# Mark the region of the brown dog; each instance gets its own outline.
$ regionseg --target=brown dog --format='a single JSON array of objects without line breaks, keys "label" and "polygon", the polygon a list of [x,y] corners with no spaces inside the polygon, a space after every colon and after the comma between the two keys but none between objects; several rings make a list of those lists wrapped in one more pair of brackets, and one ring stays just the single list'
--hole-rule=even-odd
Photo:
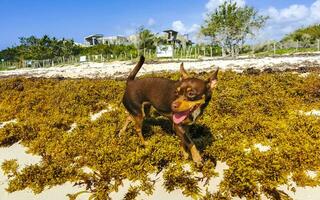
[{"label": "brown dog", "polygon": [[147,78],[135,80],[136,75],[144,63],[144,58],[142,55],[139,61],[127,79],[126,88],[123,98],[123,103],[130,115],[124,127],[120,132],[123,132],[132,118],[135,122],[136,130],[143,144],[145,144],[145,141],[141,131],[142,124],[144,116],[149,112],[151,105],[161,114],[167,117],[173,124],[174,129],[181,141],[180,143],[182,152],[186,158],[191,154],[193,160],[198,163],[201,163],[202,159],[199,152],[188,134],[188,125],[192,124],[203,111],[208,104],[211,98],[212,90],[216,87],[217,80],[218,68],[209,79],[205,81],[197,78],[189,78],[184,68],[182,63],[180,67],[180,71],[182,75],[180,81],[176,81],[164,78]]}]

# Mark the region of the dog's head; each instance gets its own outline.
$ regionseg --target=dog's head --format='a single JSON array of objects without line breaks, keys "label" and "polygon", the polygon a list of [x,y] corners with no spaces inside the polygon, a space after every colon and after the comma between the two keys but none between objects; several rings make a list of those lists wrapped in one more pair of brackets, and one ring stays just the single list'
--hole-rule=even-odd
[{"label": "dog's head", "polygon": [[190,124],[194,122],[198,116],[202,113],[204,109],[208,104],[211,98],[212,91],[215,87],[217,83],[217,79],[218,69],[206,80],[202,80],[197,78],[191,78],[184,69],[183,62],[180,67],[181,78],[178,86],[176,89],[176,99],[172,102],[171,107],[173,114],[173,122],[176,124]]}]

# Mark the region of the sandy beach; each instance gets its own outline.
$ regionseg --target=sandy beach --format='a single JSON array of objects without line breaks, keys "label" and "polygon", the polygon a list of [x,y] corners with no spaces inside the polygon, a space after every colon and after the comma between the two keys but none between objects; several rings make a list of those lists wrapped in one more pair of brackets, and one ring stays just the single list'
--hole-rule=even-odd
[{"label": "sandy beach", "polygon": [[[212,70],[218,66],[221,70],[232,70],[238,72],[242,72],[246,69],[250,68],[254,68],[262,70],[269,68],[276,70],[295,69],[301,67],[310,67],[320,64],[320,55],[314,54],[316,55],[277,57],[253,58],[240,58],[235,60],[227,59],[179,60],[172,62],[157,63],[151,64],[144,64],[141,70],[139,71],[138,76],[143,74],[154,73],[162,71],[179,71],[179,62],[184,62],[184,66],[188,70],[199,72]],[[0,71],[0,77],[22,76],[29,77],[41,77],[52,78],[56,77],[75,78],[103,78],[107,77],[114,78],[121,78],[126,76],[136,64],[130,61],[113,61],[115,62],[103,63],[97,63],[87,62],[76,65],[68,65],[59,67],[39,68],[32,69],[28,68],[4,71]]]}]

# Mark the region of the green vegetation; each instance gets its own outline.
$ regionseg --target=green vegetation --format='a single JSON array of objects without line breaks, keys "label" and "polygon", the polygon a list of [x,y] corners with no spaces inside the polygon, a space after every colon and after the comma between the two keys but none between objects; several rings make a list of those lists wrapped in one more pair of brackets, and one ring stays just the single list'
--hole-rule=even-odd
[{"label": "green vegetation", "polygon": [[156,48],[155,43],[157,39],[153,33],[148,29],[147,29],[142,26],[140,27],[139,27],[137,31],[138,39],[138,49],[141,51],[146,50],[144,49],[153,50],[153,52]]},{"label": "green vegetation", "polygon": [[[245,44],[246,37],[254,35],[253,30],[261,28],[264,24],[267,17],[258,15],[256,10],[251,7],[240,8],[234,3],[225,2],[214,12],[209,15],[201,30],[204,35],[212,38],[212,44],[199,44],[191,45],[189,42],[185,48],[176,48],[174,51],[174,58],[198,58],[202,56],[216,56],[227,55],[236,56],[239,54],[254,54],[258,56],[267,56],[319,51],[320,45],[320,25],[315,25],[297,30],[283,38],[280,42],[268,42],[264,44],[252,47]],[[168,41],[164,38],[155,36],[150,30],[140,27],[137,31],[137,46],[133,45],[125,45],[103,44],[87,47],[79,46],[72,40],[52,38],[46,35],[40,38],[32,36],[20,38],[20,44],[16,46],[0,51],[0,70],[9,70],[15,68],[32,66],[35,67],[48,67],[48,66],[78,63],[80,55],[86,55],[88,60],[95,62],[101,62],[113,60],[127,60],[136,58],[139,54],[143,54],[150,59],[156,59],[155,48],[157,44],[167,44]]]},{"label": "green vegetation", "polygon": [[271,41],[258,45],[253,46],[255,47],[246,47],[242,49],[242,53],[246,54],[250,54],[254,53],[256,57],[257,56],[261,56],[261,57],[265,56],[282,55],[287,54],[292,55],[298,53],[303,53],[318,52],[320,47],[320,24],[316,24],[310,26],[306,28],[300,28],[285,36],[282,40],[278,41]]},{"label": "green vegetation", "polygon": [[221,47],[224,55],[227,54],[231,56],[237,56],[240,52],[240,50],[248,36],[254,36],[253,30],[257,30],[261,29],[264,25],[267,17],[258,14],[258,12],[252,7],[245,6],[244,8],[238,6],[236,2],[232,3],[226,1],[221,5],[213,12],[208,15],[206,20],[204,24],[201,29],[201,33],[212,38],[212,41],[217,44]]},{"label": "green vegetation", "polygon": [[81,55],[101,55],[105,57],[111,57],[111,55],[115,57],[118,57],[122,55],[127,55],[129,58],[129,55],[132,55],[134,58],[138,56],[138,52],[135,46],[133,45],[115,45],[101,44],[99,45],[87,47],[82,47],[81,51],[80,52]]},{"label": "green vegetation", "polygon": [[[259,51],[255,52],[255,56],[258,57],[274,56],[279,55],[279,56],[284,55],[302,54],[304,53],[307,54],[311,52],[315,52],[318,50],[315,48],[303,48],[298,50],[295,48],[290,48],[286,49],[276,49],[276,51],[271,50]],[[249,54],[251,54],[251,52],[246,53]]]},{"label": "green vegetation", "polygon": [[289,41],[298,41],[314,43],[317,42],[318,39],[320,39],[320,24],[316,24],[305,28],[301,28],[289,34],[282,39],[282,41],[286,42]]},{"label": "green vegetation", "polygon": [[[149,144],[145,147],[141,146],[132,124],[124,135],[117,135],[124,123],[126,117],[125,110],[121,104],[121,97],[124,90],[125,82],[112,80],[20,78],[0,79],[0,122],[18,119],[17,124],[9,124],[0,130],[0,147],[7,147],[17,142],[27,147],[29,153],[42,156],[42,162],[19,169],[18,163],[13,160],[5,161],[2,165],[2,169],[9,177],[8,193],[30,188],[34,193],[39,193],[46,189],[69,181],[86,187],[85,192],[89,192],[94,199],[108,199],[111,192],[117,191],[122,182],[127,179],[139,184],[130,188],[124,199],[133,199],[141,192],[152,194],[154,182],[148,175],[163,171],[164,187],[169,192],[177,188],[182,189],[184,195],[202,199],[229,199],[234,196],[258,199],[264,194],[271,199],[289,199],[289,197],[277,189],[281,185],[287,185],[290,190],[295,190],[290,181],[294,182],[299,186],[316,186],[320,184],[319,168],[320,164],[320,117],[302,115],[298,110],[307,111],[320,108],[320,78],[318,74],[313,74],[305,78],[289,73],[283,73],[252,75],[239,74],[229,71],[219,74],[219,83],[212,100],[201,118],[191,129],[191,135],[199,148],[205,161],[202,167],[195,166],[191,160],[184,160],[179,150],[179,140],[174,134],[168,121],[154,113],[152,118],[146,120],[143,130]],[[199,191],[199,180],[215,179],[215,161],[226,162],[229,167],[225,172],[224,178],[217,193],[201,195]],[[90,114],[108,108],[111,104],[116,110],[105,113],[95,121],[90,120]],[[272,147],[269,151],[261,152],[254,146],[258,143]],[[313,179],[306,175],[307,170],[315,171],[318,175]],[[179,74],[159,74],[175,79],[179,78]],[[68,132],[74,122],[78,125],[73,131]],[[89,167],[93,172],[85,172],[82,167]],[[70,199],[75,199],[79,194],[69,194]],[[185,164],[191,165],[191,171],[186,171]]]},{"label": "green vegetation", "polygon": [[0,51],[0,67],[1,65],[1,60],[15,62],[17,66],[22,66],[22,62],[26,60],[39,60],[54,59],[61,58],[66,59],[73,56],[88,55],[102,55],[105,57],[118,57],[125,54],[129,56],[130,54],[134,57],[136,57],[138,53],[136,47],[133,45],[112,45],[106,44],[89,47],[82,47],[75,44],[73,40],[67,40],[65,39],[59,40],[54,37],[52,38],[46,35],[41,38],[37,38],[33,36],[26,38],[20,38],[20,45]]},{"label": "green vegetation", "polygon": [[37,38],[33,36],[26,38],[24,37],[20,38],[20,45],[16,46],[17,47],[8,48],[0,52],[0,60],[3,59],[6,61],[11,61],[20,62],[24,60],[38,60],[51,59],[57,57],[61,57],[63,56],[68,57],[72,55],[76,55],[80,53],[80,47],[74,44],[73,40],[67,40],[65,39],[59,40],[54,37],[52,38],[46,35],[41,38]]}]

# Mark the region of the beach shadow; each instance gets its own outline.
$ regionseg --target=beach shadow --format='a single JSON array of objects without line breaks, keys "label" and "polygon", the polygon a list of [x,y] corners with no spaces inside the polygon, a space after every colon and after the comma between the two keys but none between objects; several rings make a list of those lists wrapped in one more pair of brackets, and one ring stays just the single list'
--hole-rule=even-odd
[{"label": "beach shadow", "polygon": [[216,158],[209,154],[204,152],[207,147],[211,146],[214,142],[215,141],[211,131],[208,126],[201,124],[194,124],[190,126],[190,131],[189,133],[198,150],[199,150],[204,160],[209,160],[214,163],[215,166],[217,162],[217,160]]},{"label": "beach shadow", "polygon": [[[208,126],[199,124],[193,124],[192,126],[191,124],[189,131],[189,135],[202,155],[204,160],[209,160],[216,164],[216,158],[213,157],[205,153],[204,150],[214,142],[214,139],[212,135],[211,131]],[[148,138],[155,134],[152,129],[152,127],[157,126],[161,128],[161,130],[167,134],[171,135],[175,135],[175,133],[173,129],[172,124],[167,118],[163,117],[149,117],[144,120],[142,128],[142,132],[145,137]]]},{"label": "beach shadow", "polygon": [[194,124],[190,126],[190,130],[189,134],[197,147],[200,152],[201,150],[201,152],[205,150],[207,146],[209,146],[213,143],[213,139],[212,134],[209,128],[205,125],[198,124]]},{"label": "beach shadow", "polygon": [[148,117],[150,118],[146,118],[143,123],[142,130],[143,134],[146,138],[150,137],[154,134],[152,128],[152,127],[156,126],[160,127],[162,131],[166,133],[166,134],[173,135],[175,134],[173,130],[171,122],[167,119],[163,117]]}]

